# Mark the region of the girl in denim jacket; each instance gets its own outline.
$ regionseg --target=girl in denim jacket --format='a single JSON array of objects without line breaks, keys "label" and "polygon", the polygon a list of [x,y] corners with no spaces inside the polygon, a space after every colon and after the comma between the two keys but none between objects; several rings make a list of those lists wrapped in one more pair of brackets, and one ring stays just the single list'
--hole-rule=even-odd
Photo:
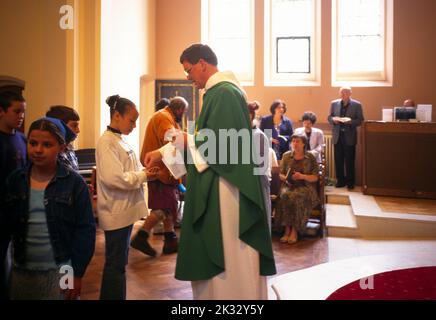
[{"label": "girl in denim jacket", "polygon": [[78,299],[81,291],[81,280],[94,253],[95,241],[95,223],[88,188],[81,176],[58,161],[59,154],[64,151],[67,143],[73,139],[74,133],[60,120],[47,117],[35,121],[31,124],[28,135],[27,151],[31,162],[31,166],[13,172],[7,180],[4,192],[5,198],[0,214],[1,232],[12,237],[14,259],[11,277],[11,299]]}]

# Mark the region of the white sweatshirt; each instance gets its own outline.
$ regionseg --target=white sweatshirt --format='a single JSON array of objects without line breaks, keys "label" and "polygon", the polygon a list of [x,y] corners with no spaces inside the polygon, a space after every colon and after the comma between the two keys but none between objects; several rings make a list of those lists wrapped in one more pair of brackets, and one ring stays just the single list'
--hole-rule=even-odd
[{"label": "white sweatshirt", "polygon": [[104,230],[114,230],[123,228],[132,224],[146,215],[148,210],[144,199],[143,184],[147,178],[142,166],[131,147],[121,138],[121,135],[109,131],[105,131],[98,141],[96,151],[97,179],[97,207],[100,227]]}]

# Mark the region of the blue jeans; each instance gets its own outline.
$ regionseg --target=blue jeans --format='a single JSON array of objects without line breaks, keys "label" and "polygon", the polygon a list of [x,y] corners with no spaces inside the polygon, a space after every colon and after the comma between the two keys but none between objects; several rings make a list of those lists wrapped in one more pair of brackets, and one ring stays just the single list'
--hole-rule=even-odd
[{"label": "blue jeans", "polygon": [[130,238],[133,225],[131,225],[124,228],[109,231],[105,231],[105,264],[103,272],[102,282],[100,296],[100,300],[126,300],[126,282],[125,267],[128,262],[128,254],[130,242]]}]

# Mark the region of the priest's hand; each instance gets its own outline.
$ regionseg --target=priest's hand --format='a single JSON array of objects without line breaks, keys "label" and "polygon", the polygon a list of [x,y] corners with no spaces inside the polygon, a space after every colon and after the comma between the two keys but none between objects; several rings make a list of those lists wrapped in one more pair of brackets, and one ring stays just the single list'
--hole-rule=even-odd
[{"label": "priest's hand", "polygon": [[154,166],[159,163],[162,159],[162,155],[160,151],[159,150],[155,150],[146,154],[144,160],[145,167],[150,168],[153,166]]},{"label": "priest's hand", "polygon": [[187,144],[187,133],[182,131],[178,131],[177,136],[176,134],[173,138],[173,144],[176,148],[180,150],[184,150],[186,148]]}]

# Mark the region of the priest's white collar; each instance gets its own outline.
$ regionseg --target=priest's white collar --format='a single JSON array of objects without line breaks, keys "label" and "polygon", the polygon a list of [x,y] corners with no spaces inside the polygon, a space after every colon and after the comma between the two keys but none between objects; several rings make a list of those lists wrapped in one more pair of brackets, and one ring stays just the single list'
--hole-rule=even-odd
[{"label": "priest's white collar", "polygon": [[244,89],[241,86],[239,82],[233,72],[229,71],[224,71],[222,72],[217,72],[210,77],[206,83],[205,87],[205,91],[209,90],[211,88],[219,83],[224,82],[229,82],[233,84],[239,88],[243,93],[245,97],[247,96]]}]

